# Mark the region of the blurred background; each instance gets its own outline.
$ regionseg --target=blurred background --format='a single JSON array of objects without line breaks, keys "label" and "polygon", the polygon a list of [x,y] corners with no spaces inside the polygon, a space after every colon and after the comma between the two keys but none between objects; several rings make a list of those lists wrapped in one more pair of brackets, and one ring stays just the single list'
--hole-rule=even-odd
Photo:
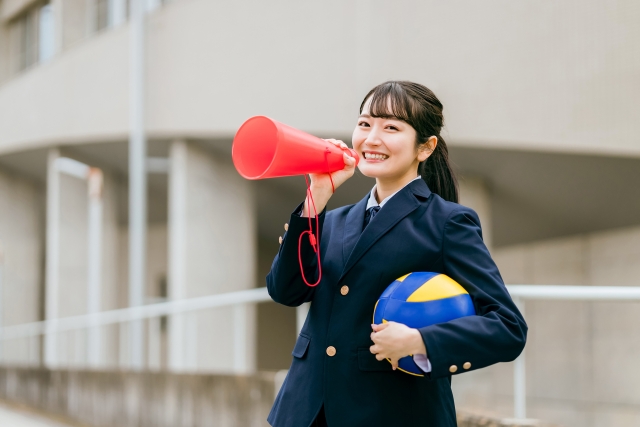
[{"label": "blurred background", "polygon": [[[389,79],[417,81],[431,88],[445,105],[445,138],[461,182],[462,203],[479,212],[486,241],[507,285],[540,285],[536,298],[513,291],[531,328],[522,359],[452,378],[457,408],[470,416],[538,420],[566,427],[640,426],[640,303],[631,301],[640,281],[640,3],[629,0],[547,1],[353,1],[73,0],[0,0],[0,397],[8,414],[19,404],[77,426],[267,426],[266,417],[291,360],[291,352],[307,307],[289,308],[270,302],[264,283],[289,214],[305,196],[303,177],[247,182],[231,165],[231,141],[240,124],[252,115],[264,115],[321,137],[350,140],[362,98],[373,86]],[[330,208],[359,201],[375,183],[358,173],[331,199]]]}]

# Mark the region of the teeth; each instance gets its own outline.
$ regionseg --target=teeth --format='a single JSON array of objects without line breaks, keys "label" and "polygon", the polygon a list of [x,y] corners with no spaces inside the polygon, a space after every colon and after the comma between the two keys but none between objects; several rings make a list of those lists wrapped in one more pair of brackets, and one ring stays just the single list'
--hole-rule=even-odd
[{"label": "teeth", "polygon": [[366,159],[379,160],[383,160],[388,158],[388,156],[387,155],[379,154],[368,153],[364,153]]}]

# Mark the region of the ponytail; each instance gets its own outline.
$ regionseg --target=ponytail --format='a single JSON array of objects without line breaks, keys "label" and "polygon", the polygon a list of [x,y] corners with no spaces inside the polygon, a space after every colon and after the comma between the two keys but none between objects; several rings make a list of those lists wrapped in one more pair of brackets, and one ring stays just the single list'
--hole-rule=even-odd
[{"label": "ponytail", "polygon": [[448,156],[448,149],[444,140],[440,135],[437,135],[437,144],[435,149],[431,155],[423,162],[419,163],[418,171],[422,178],[426,183],[431,191],[448,201],[458,203],[459,199],[458,185],[456,176],[451,167]]}]

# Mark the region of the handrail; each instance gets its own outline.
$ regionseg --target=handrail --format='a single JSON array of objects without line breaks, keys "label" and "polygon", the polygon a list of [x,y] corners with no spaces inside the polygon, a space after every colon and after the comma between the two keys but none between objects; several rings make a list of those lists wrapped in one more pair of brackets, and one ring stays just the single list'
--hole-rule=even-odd
[{"label": "handrail", "polygon": [[[169,301],[141,306],[105,311],[94,314],[81,315],[9,326],[0,328],[0,339],[4,340],[53,332],[66,331],[156,317],[231,305],[271,301],[266,287],[258,288],[180,300]],[[544,300],[609,300],[640,300],[640,287],[602,286],[531,285],[508,285],[507,288],[513,298]]]},{"label": "handrail", "polygon": [[135,307],[106,311],[94,314],[82,315],[16,325],[0,328],[0,339],[4,340],[42,334],[46,332],[56,332],[67,331],[149,318],[178,314],[191,311],[241,304],[271,301],[267,287],[252,289],[180,300],[171,301]]},{"label": "handrail", "polygon": [[517,297],[525,299],[548,300],[588,300],[592,301],[597,300],[640,300],[640,287],[608,286],[588,286],[532,285],[509,285],[507,288],[513,298]]},{"label": "handrail", "polygon": [[[602,286],[576,286],[544,285],[512,285],[507,288],[515,302],[518,306],[523,316],[525,315],[525,300],[553,300],[576,301],[640,301],[640,287]],[[514,395],[514,418],[519,419],[526,419],[526,378],[525,351],[514,361],[514,381],[513,385]]]}]

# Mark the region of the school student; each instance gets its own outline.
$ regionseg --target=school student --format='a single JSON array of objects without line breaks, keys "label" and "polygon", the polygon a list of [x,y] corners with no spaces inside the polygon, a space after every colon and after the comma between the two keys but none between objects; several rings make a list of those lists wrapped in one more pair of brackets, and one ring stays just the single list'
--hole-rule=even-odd
[{"label": "school student", "polygon": [[[325,207],[332,194],[355,173],[355,159],[344,153],[345,169],[329,174],[311,175],[310,196],[292,213],[278,254],[267,277],[268,292],[274,301],[292,307],[311,301],[310,310],[293,350],[293,361],[268,418],[273,427],[393,427],[397,426],[456,427],[456,418],[451,386],[452,376],[515,359],[525,347],[527,325],[507,291],[499,272],[484,243],[478,216],[472,209],[459,205],[456,178],[449,164],[447,147],[440,134],[443,124],[443,107],[432,91],[420,84],[403,81],[390,81],[375,87],[364,97],[352,139],[353,146],[359,157],[358,167],[362,174],[375,179],[375,186],[358,203],[326,212]],[[477,315],[417,329],[394,322],[371,325],[375,303],[387,286],[396,279],[411,272],[434,272],[446,274],[465,288],[471,297]],[[313,230],[320,238],[321,280],[317,286],[311,286],[319,273],[318,258],[307,238],[302,239],[299,258],[299,238],[309,227],[310,218]],[[424,376],[409,375],[396,369],[399,359],[409,355],[424,372]],[[327,140],[340,147],[347,148],[343,141]]]}]

